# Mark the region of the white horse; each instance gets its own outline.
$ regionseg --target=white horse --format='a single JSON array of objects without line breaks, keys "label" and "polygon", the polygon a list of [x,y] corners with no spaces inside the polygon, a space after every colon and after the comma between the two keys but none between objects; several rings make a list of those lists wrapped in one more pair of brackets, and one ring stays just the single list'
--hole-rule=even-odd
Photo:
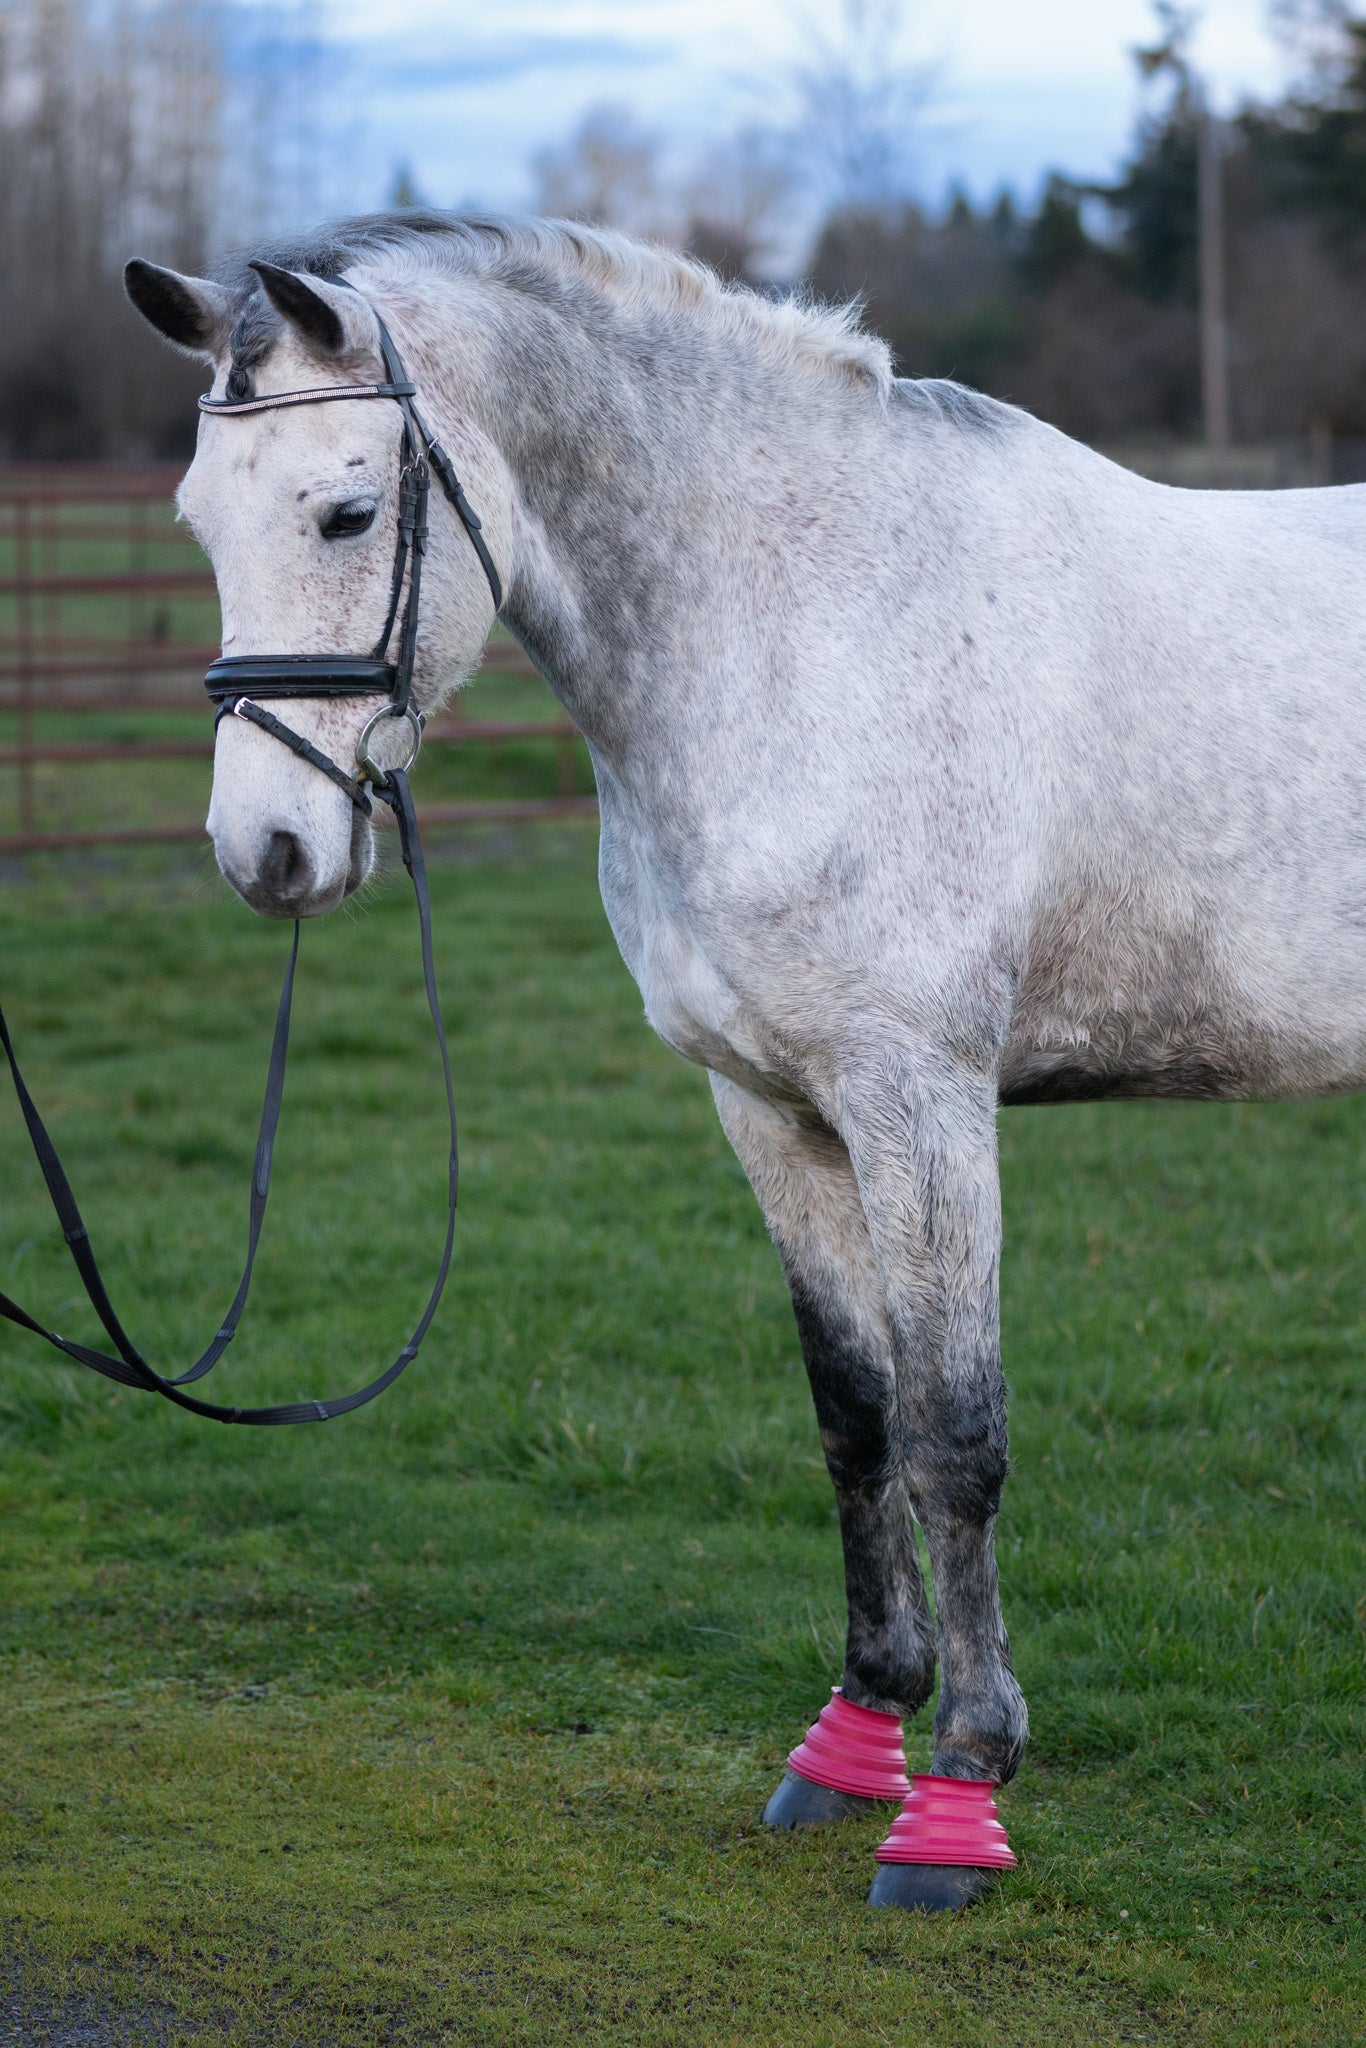
[{"label": "white horse", "polygon": [[[940,1675],[933,1772],[1003,1782],[1016,1770],[1027,1728],[1000,1612],[992,1535],[1007,1466],[998,1339],[997,1105],[1106,1096],[1287,1097],[1366,1083],[1366,489],[1258,494],[1186,493],[1145,482],[1020,412],[944,383],[904,382],[849,316],[728,288],[688,261],[580,228],[408,214],[348,222],[206,282],[131,264],[129,292],[154,327],[214,366],[215,391],[239,397],[381,375],[370,298],[380,310],[475,506],[508,593],[503,615],[588,739],[602,803],[601,887],[616,937],[660,1036],[709,1070],[721,1120],[760,1200],[789,1280],[842,1525],[848,1598],[847,1701],[909,1715],[931,1694],[937,1651],[913,1530],[923,1527],[935,1584]],[[179,504],[213,559],[229,653],[368,651],[385,610],[393,547],[398,431],[392,405],[330,404],[205,422]],[[247,723],[220,727],[209,825],[224,875],[266,915],[317,915],[358,885],[373,858],[368,827],[340,790]],[[423,594],[418,701],[433,707],[474,667],[494,614],[486,579],[457,521],[438,503]],[[291,723],[344,763],[374,702],[291,705]],[[771,1809],[788,1825],[850,1805],[797,1777]],[[911,1866],[898,1902],[936,1903]]]}]

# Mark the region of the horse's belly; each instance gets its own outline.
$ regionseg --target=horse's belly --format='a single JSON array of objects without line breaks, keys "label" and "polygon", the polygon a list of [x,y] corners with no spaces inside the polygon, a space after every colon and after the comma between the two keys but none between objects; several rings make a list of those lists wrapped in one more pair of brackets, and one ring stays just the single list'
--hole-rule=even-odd
[{"label": "horse's belly", "polygon": [[998,1096],[1003,1105],[1054,1103],[1114,1098],[1240,1099],[1282,1092],[1254,1079],[1243,1049],[1206,1032],[1188,1043],[1140,1031],[1111,1018],[1093,1033],[1074,1027],[1069,1035],[1011,1035],[1001,1066]]},{"label": "horse's belly", "polygon": [[1194,1099],[1270,1099],[1312,1096],[1366,1087],[1366,953],[1355,930],[1338,932],[1330,942],[1294,947],[1239,946],[1236,930],[1208,949],[1188,939],[1154,938],[1097,917],[1085,923],[1090,936],[1072,948],[1041,948],[1026,977],[1001,1063],[999,1099],[1011,1104],[1131,1097]]}]

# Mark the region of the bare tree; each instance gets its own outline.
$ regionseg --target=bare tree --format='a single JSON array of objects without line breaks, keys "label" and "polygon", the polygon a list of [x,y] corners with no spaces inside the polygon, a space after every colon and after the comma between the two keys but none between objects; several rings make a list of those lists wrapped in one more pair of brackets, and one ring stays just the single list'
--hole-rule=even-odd
[{"label": "bare tree", "polygon": [[1271,0],[1267,12],[1271,31],[1301,69],[1307,91],[1317,96],[1329,88],[1338,71],[1344,40],[1344,32],[1354,15],[1350,0]]},{"label": "bare tree", "polygon": [[217,245],[283,224],[299,205],[298,136],[308,130],[308,0],[244,7],[231,0],[0,0],[0,443],[23,454],[92,455],[156,448],[189,431],[187,401],[201,374],[152,353],[124,301],[119,275],[125,258],[135,251],[189,270],[202,269]]},{"label": "bare tree", "polygon": [[790,76],[797,103],[792,137],[827,206],[833,211],[873,212],[904,199],[911,183],[917,134],[934,89],[936,68],[911,54],[912,25],[910,0],[838,0],[829,17],[793,10],[802,48]]},{"label": "bare tree", "polygon": [[566,142],[540,151],[533,161],[534,209],[542,214],[593,223],[657,238],[671,238],[678,233],[677,204],[664,174],[662,138],[640,126],[627,108],[609,102],[590,107]]},{"label": "bare tree", "polygon": [[541,151],[532,161],[534,209],[542,213],[603,224],[684,246],[728,276],[758,276],[794,258],[799,192],[805,190],[806,231],[811,211],[864,213],[892,207],[904,197],[920,118],[933,90],[933,67],[910,56],[912,0],[838,0],[829,16],[792,12],[800,49],[785,77],[761,83],[769,107],[777,95],[788,99],[787,117],[756,122],[703,147],[691,172],[670,165],[664,137],[640,124],[627,107],[605,102],[590,108],[566,141]]},{"label": "bare tree", "polygon": [[727,278],[751,278],[764,274],[780,248],[793,211],[795,178],[790,151],[770,130],[752,126],[705,149],[682,194],[686,247]]}]

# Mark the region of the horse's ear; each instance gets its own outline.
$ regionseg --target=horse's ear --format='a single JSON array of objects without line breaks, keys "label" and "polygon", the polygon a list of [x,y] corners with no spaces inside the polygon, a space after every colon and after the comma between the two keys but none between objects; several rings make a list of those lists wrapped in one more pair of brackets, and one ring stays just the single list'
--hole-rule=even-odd
[{"label": "horse's ear", "polygon": [[139,259],[128,261],[123,275],[128,298],[147,321],[173,345],[191,354],[212,360],[220,354],[230,332],[233,316],[233,302],[229,293],[211,281],[186,276]]},{"label": "horse's ear", "polygon": [[377,334],[373,317],[363,297],[345,286],[315,277],[307,277],[264,261],[253,259],[250,264],[276,311],[293,326],[314,351],[330,358],[374,348]]}]

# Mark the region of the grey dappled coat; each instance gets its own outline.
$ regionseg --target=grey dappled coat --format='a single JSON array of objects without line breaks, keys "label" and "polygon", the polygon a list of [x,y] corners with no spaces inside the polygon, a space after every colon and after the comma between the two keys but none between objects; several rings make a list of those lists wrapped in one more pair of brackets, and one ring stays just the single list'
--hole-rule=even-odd
[{"label": "grey dappled coat", "polygon": [[[758,1194],[789,1278],[841,1517],[850,1604],[845,1694],[862,1704],[914,1711],[931,1692],[936,1650],[911,1521],[923,1524],[936,1586],[941,1679],[934,1770],[1005,1780],[1027,1732],[999,1610],[992,1535],[1007,1459],[996,1306],[1000,1229],[994,1129],[997,1104],[1111,1095],[1280,1096],[1358,1087],[1366,1073],[1366,851],[1362,775],[1366,698],[1366,490],[1199,495],[1145,482],[1019,412],[945,384],[895,380],[886,350],[847,317],[724,287],[687,261],[576,227],[407,215],[359,221],[265,254],[295,281],[234,266],[206,282],[138,266],[129,288],[157,327],[214,364],[215,391],[264,392],[379,373],[367,303],[324,279],[343,272],[382,308],[437,431],[456,461],[509,591],[504,616],[588,738],[602,803],[602,894],[653,1026],[710,1071],[721,1118]],[[392,547],[398,428],[391,406],[355,403],[205,422],[180,502],[214,559],[228,653],[368,651],[383,614]],[[369,828],[333,786],[262,734],[231,718],[220,728],[210,822],[223,872],[256,908],[279,916],[328,910],[369,868]],[[470,672],[491,623],[490,594],[463,533],[438,505],[424,589],[418,696],[430,706]],[[371,706],[293,705],[292,723],[344,761]],[[327,517],[357,503],[377,511],[368,534],[328,541]]]}]

